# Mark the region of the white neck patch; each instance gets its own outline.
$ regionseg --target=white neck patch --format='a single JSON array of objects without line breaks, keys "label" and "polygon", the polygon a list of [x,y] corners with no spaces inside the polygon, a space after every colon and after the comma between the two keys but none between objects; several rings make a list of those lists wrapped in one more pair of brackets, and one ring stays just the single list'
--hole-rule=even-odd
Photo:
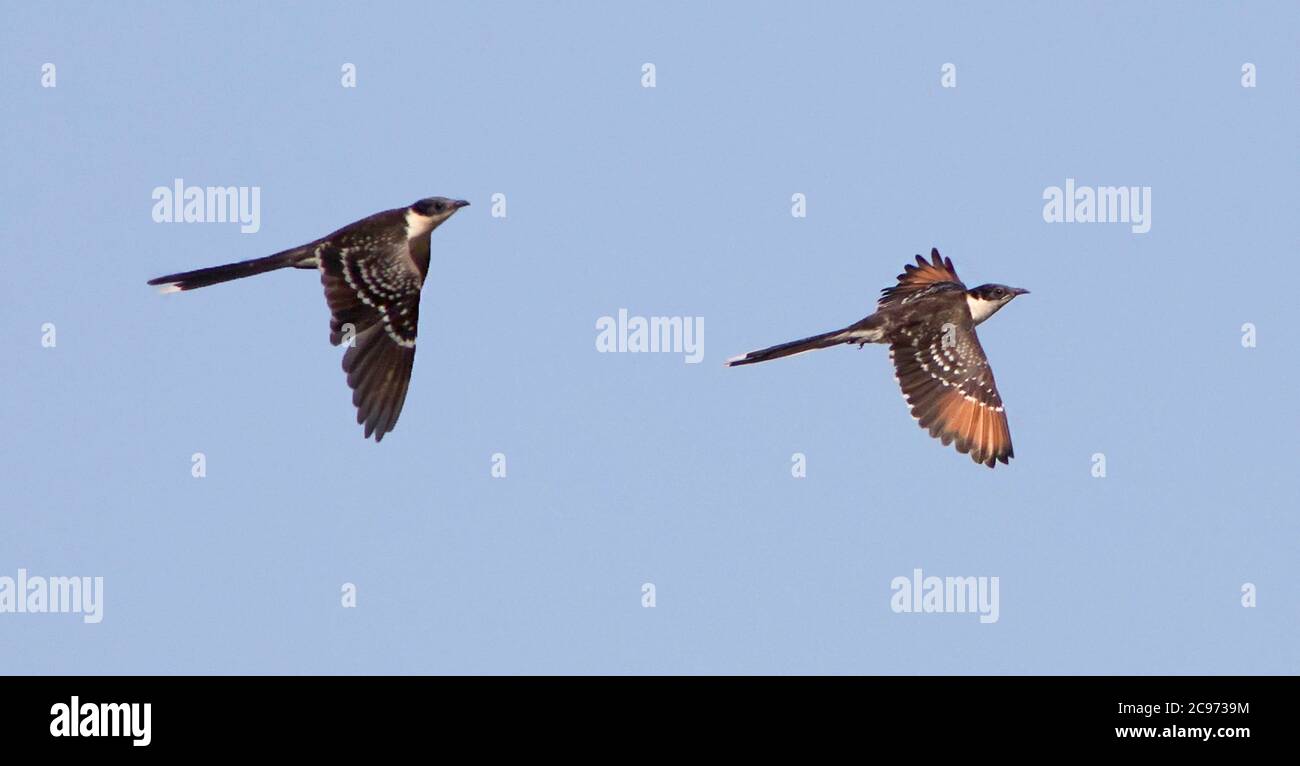
[{"label": "white neck patch", "polygon": [[997,301],[986,300],[974,297],[968,294],[967,297],[968,306],[973,320],[975,324],[979,324],[995,313],[1003,304]]},{"label": "white neck patch", "polygon": [[408,208],[406,212],[406,235],[407,239],[412,239],[427,233],[433,229],[435,220],[432,216],[424,216]]}]

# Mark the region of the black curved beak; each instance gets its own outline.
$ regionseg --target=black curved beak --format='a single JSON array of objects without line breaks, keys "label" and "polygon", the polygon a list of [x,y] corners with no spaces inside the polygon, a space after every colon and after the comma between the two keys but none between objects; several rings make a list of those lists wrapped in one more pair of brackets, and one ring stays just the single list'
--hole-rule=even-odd
[{"label": "black curved beak", "polygon": [[1016,295],[1030,294],[1029,290],[1021,288],[1012,288],[1012,292]]},{"label": "black curved beak", "polygon": [[456,209],[462,208],[470,205],[470,202],[465,200],[456,200],[451,203],[452,207]]}]

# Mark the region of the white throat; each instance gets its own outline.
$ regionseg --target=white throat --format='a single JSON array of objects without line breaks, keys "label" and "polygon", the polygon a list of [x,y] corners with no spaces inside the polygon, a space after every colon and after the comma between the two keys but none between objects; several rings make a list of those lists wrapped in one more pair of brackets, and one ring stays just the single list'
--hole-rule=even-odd
[{"label": "white throat", "polygon": [[435,218],[431,216],[425,216],[420,214],[413,210],[409,209],[406,212],[406,235],[407,239],[412,239],[427,233],[431,231],[435,223]]},{"label": "white throat", "polygon": [[966,294],[968,305],[974,324],[978,325],[996,312],[1003,305],[1000,301],[985,300]]}]

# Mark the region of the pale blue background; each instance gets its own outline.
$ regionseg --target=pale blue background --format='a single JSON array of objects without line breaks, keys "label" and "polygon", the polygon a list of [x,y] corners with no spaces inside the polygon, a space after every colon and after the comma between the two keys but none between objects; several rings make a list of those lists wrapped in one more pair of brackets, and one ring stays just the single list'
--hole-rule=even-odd
[{"label": "pale blue background", "polygon": [[[1295,3],[979,5],[605,3],[337,4],[37,4],[5,1],[0,31],[0,235],[3,337],[0,573],[105,576],[105,621],[85,626],[77,616],[0,615],[0,673],[1297,673],[1300,590],[1296,330],[1299,10]],[[435,234],[414,381],[397,431],[380,446],[360,438],[315,274],[289,271],[175,297],[145,287],[150,276],[273,253],[356,219],[434,193],[475,203]],[[970,284],[997,280],[1033,290],[980,329],[1010,415],[1017,460],[992,472],[930,439],[908,417],[882,347],[842,348],[741,370],[721,366],[731,354],[841,326],[866,314],[906,260],[937,245]],[[974,615],[894,615],[888,583],[917,566],[931,574],[1000,576],[1001,622],[982,626]],[[1081,184],[1153,186],[1153,230],[1140,237],[1123,225],[1044,224],[1041,192],[1070,176]],[[262,187],[262,229],[152,223],[150,191],[173,180]],[[705,363],[686,366],[679,355],[596,354],[594,321],[623,307],[635,314],[705,316]],[[491,193],[508,194],[509,219],[489,217]],[[341,583],[358,584],[360,607],[340,608]],[[509,479],[489,478],[494,451],[508,455]],[[208,478],[190,478],[192,452],[208,454]],[[340,88],[342,63],[358,65],[359,88]],[[808,478],[790,478],[791,453],[808,455]],[[41,323],[57,323],[58,348],[40,347]],[[808,218],[789,216],[792,193],[808,194]],[[958,88],[939,88],[943,63],[958,65]],[[1244,582],[1259,586],[1259,608],[1239,606]],[[1259,348],[1241,348],[1242,323],[1258,325]],[[45,61],[58,65],[57,89],[38,86]],[[658,65],[658,88],[639,86],[644,61]],[[1090,477],[1092,453],[1108,455],[1109,477]],[[1239,86],[1245,61],[1258,65],[1258,89]],[[645,581],[658,585],[658,608],[639,606]]]}]

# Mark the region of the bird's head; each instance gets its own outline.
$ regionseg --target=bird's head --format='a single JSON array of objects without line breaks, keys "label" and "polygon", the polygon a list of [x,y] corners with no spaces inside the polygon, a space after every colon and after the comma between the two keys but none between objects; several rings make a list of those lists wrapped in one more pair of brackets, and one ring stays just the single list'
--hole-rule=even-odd
[{"label": "bird's head", "polygon": [[432,231],[453,215],[457,210],[470,204],[468,201],[451,199],[443,197],[433,197],[420,200],[410,205],[406,214],[408,230],[408,238]]},{"label": "bird's head", "polygon": [[1030,292],[1021,288],[1015,288],[999,284],[984,284],[967,291],[967,300],[974,323],[978,324],[994,314],[1002,307],[1019,295]]}]

